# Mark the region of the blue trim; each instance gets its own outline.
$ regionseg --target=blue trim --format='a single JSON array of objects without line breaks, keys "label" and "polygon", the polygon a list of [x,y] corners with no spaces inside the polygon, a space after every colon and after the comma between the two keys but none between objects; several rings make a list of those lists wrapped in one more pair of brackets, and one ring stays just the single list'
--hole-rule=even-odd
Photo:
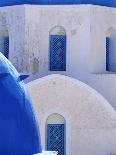
[{"label": "blue trim", "polygon": [[28,75],[20,75],[19,77],[19,81],[22,81],[28,78],[30,76]]},{"label": "blue trim", "polygon": [[66,35],[51,35],[50,38],[50,71],[66,71]]},{"label": "blue trim", "polygon": [[39,5],[37,4],[44,5],[55,5],[59,4],[60,5],[67,4],[71,5],[69,4],[89,4],[98,5],[112,7],[116,7],[116,0],[0,0],[0,5],[1,7],[6,6],[18,5],[25,4],[35,4]]}]

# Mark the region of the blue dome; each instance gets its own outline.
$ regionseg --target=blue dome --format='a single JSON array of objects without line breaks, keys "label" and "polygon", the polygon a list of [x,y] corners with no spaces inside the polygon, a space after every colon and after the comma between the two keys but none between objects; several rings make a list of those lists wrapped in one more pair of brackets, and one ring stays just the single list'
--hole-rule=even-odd
[{"label": "blue dome", "polygon": [[48,5],[55,5],[59,4],[59,5],[63,4],[61,5],[68,4],[89,4],[98,5],[112,7],[116,7],[116,0],[0,0],[0,5],[1,7],[4,6],[18,5],[25,4],[33,4]]}]

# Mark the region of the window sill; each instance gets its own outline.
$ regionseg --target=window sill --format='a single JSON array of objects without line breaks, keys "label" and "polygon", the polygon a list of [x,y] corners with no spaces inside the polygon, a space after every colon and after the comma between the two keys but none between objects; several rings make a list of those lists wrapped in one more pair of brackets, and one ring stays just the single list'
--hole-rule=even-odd
[{"label": "window sill", "polygon": [[115,76],[116,72],[107,71],[105,72],[96,72],[91,74],[96,75],[110,75],[114,74]]}]

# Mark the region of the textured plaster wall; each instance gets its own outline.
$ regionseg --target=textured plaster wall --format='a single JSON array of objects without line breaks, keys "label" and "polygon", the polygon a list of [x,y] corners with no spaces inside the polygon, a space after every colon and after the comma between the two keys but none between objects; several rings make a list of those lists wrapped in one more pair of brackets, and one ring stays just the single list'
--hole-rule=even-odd
[{"label": "textured plaster wall", "polygon": [[[8,30],[10,42],[9,47],[9,57],[10,61],[11,61],[18,71],[22,73],[29,72],[28,65],[29,58],[28,53],[25,49],[25,7],[23,6],[14,6],[12,7],[6,7],[0,8],[0,37],[2,38],[4,31],[4,29],[6,29]],[[1,39],[0,44],[2,48],[3,44],[2,40]],[[3,49],[1,48],[0,48],[1,50]]]},{"label": "textured plaster wall", "polygon": [[[91,22],[90,26],[91,36],[91,41],[90,60],[90,72],[88,78],[85,82],[101,93],[111,104],[116,110],[116,97],[115,93],[116,89],[116,74],[112,72],[106,72],[106,37],[108,37],[113,34],[113,38],[116,33],[116,19],[115,21],[116,15],[116,9],[112,8],[113,9],[106,7],[91,6],[91,17],[90,15]],[[114,62],[116,59],[116,57],[114,56],[111,58]],[[115,54],[116,54],[116,50],[114,50]]]},{"label": "textured plaster wall", "polygon": [[[59,72],[62,74],[69,74],[69,72],[73,74],[75,72],[75,68],[77,69],[77,73],[80,69],[81,68],[76,66],[82,66],[82,68],[88,70],[88,65],[84,64],[89,61],[88,60],[89,56],[86,54],[89,48],[89,41],[90,41],[89,37],[90,33],[89,34],[90,28],[89,30],[90,18],[89,19],[90,12],[90,8],[85,6],[72,6],[65,5],[61,6],[41,6],[27,5],[25,6],[26,12],[26,32],[27,48],[30,54],[30,61],[31,71],[36,78],[35,72],[36,73],[38,72],[39,77],[49,74],[50,74],[54,73],[49,71],[49,33],[51,29],[55,26],[62,26],[65,28],[67,37],[67,58],[66,56],[67,64],[67,72]],[[81,58],[87,56],[87,58],[84,62]],[[83,46],[83,43],[85,43],[85,46]],[[84,52],[79,52],[79,51],[83,51]],[[73,59],[73,64],[72,62]]]},{"label": "textured plaster wall", "polygon": [[[106,38],[112,31],[116,29],[116,20],[115,22],[116,14],[116,8],[111,8],[99,6],[87,5],[75,5],[65,6],[67,5],[59,6],[35,6],[25,5],[26,15],[26,38],[27,43],[26,45],[26,49],[29,53],[30,71],[34,75],[30,76],[30,80],[35,78],[44,76],[49,74],[58,73],[70,76],[80,80],[89,85],[98,91],[110,102],[112,106],[116,109],[116,94],[115,96],[116,88],[116,77],[115,73],[111,73],[106,72]],[[67,39],[67,53],[66,59],[67,61],[66,72],[49,72],[49,32],[55,25],[59,25],[64,27],[66,31]]]},{"label": "textured plaster wall", "polygon": [[[107,7],[93,6],[91,8],[91,17],[90,15],[91,22],[90,26],[91,32],[91,62],[92,60],[91,71],[94,73],[102,73],[106,71],[106,37],[110,37],[111,34],[112,36],[112,32],[115,36],[116,26],[116,20],[115,22],[116,14],[116,9],[112,8],[112,9]],[[112,58],[113,60],[113,57]]]},{"label": "textured plaster wall", "polygon": [[58,113],[62,114],[66,121],[66,143],[67,155],[88,155],[92,154],[99,155],[107,155],[111,153],[116,153],[116,149],[115,145],[116,141],[116,113],[107,101],[99,94],[91,88],[79,81],[71,78],[59,75],[51,75],[53,76],[48,76],[41,79],[36,80],[27,84],[27,87],[32,99],[34,105],[36,110],[40,125],[42,140],[43,148],[45,148],[45,124],[48,116],[53,113]]},{"label": "textured plaster wall", "polygon": [[[58,73],[70,76],[80,80],[89,85],[98,91],[110,102],[112,106],[116,109],[116,94],[115,96],[116,88],[116,77],[115,73],[109,73],[105,71],[106,63],[106,45],[105,41],[107,36],[116,29],[116,20],[115,22],[116,14],[116,8],[111,8],[99,6],[87,5],[59,5],[61,6],[54,5],[50,6],[30,5],[22,5],[18,6],[5,7],[0,8],[0,50],[2,50],[2,40],[1,38],[4,28],[8,28],[10,39],[10,59],[14,66],[22,73],[26,73],[30,75],[30,77],[26,82],[49,74]],[[49,72],[49,33],[52,28],[57,25],[65,27],[67,37],[66,64],[66,72]]]}]

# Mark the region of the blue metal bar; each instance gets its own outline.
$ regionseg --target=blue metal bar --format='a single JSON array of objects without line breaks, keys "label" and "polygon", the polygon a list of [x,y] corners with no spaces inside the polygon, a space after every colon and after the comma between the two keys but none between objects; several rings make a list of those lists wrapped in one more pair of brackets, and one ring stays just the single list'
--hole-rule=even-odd
[{"label": "blue metal bar", "polygon": [[106,71],[110,71],[109,67],[110,65],[109,59],[110,51],[110,47],[109,49],[110,45],[110,38],[108,37],[106,37]]}]

